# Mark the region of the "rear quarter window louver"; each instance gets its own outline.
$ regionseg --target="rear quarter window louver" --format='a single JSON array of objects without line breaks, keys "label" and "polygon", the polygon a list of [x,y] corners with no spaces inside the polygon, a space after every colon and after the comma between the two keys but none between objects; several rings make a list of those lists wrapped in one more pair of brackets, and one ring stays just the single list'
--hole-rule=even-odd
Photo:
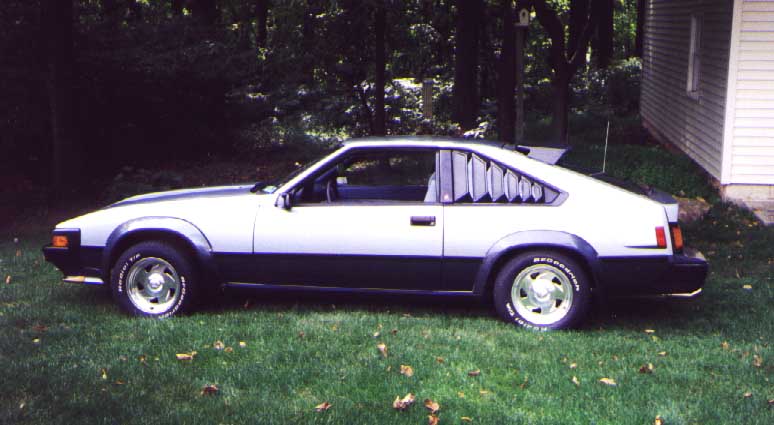
[{"label": "rear quarter window louver", "polygon": [[551,204],[559,197],[559,191],[530,177],[519,173],[475,154],[461,151],[453,151],[452,156],[452,185],[455,203],[461,203],[469,202],[476,203],[510,203]]}]

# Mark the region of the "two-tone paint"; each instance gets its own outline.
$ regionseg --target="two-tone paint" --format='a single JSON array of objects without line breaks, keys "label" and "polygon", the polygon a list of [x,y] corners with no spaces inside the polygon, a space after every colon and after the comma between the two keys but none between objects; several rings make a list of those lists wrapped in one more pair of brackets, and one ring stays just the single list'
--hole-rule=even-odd
[{"label": "two-tone paint", "polygon": [[[106,282],[113,262],[122,251],[141,240],[162,239],[175,243],[195,258],[214,284],[397,291],[410,291],[470,295],[484,295],[502,263],[527,249],[554,249],[578,258],[593,278],[594,288],[624,294],[690,293],[700,289],[707,273],[706,262],[677,253],[668,237],[666,247],[658,247],[654,230],[677,221],[677,205],[667,200],[656,201],[569,170],[540,162],[518,152],[487,144],[430,138],[386,138],[350,142],[280,186],[273,193],[251,192],[251,185],[175,191],[132,197],[95,212],[58,224],[55,231],[77,235],[78,244],[67,249],[44,247],[45,256],[65,273],[67,281]],[[519,203],[454,203],[439,192],[435,202],[346,202],[302,204],[283,209],[282,196],[351,153],[371,149],[425,149],[441,151],[467,150],[551,186],[561,192],[561,202],[541,204]],[[439,167],[441,184],[447,178],[443,167]]]}]

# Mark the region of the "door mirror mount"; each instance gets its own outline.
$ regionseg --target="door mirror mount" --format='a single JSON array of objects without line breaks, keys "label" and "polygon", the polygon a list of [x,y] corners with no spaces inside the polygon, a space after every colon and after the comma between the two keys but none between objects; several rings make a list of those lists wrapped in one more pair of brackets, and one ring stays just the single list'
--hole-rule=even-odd
[{"label": "door mirror mount", "polygon": [[289,211],[292,207],[292,195],[288,192],[283,192],[279,197],[276,205],[279,207]]}]

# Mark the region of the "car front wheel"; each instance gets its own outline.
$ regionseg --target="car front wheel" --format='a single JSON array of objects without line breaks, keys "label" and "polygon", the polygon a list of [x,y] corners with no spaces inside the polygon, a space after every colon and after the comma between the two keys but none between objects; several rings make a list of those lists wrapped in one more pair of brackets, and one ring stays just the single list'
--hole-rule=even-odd
[{"label": "car front wheel", "polygon": [[572,328],[578,326],[588,311],[591,299],[590,282],[585,272],[575,260],[559,253],[549,252],[531,252],[517,256],[509,261],[502,269],[496,279],[493,293],[496,310],[503,320],[531,329],[543,330]]},{"label": "car front wheel", "polygon": [[131,315],[164,318],[189,310],[194,304],[196,278],[194,265],[179,250],[168,244],[162,242],[150,241],[140,243],[131,247],[121,254],[114,266],[111,275],[111,289],[114,297],[122,309]]}]

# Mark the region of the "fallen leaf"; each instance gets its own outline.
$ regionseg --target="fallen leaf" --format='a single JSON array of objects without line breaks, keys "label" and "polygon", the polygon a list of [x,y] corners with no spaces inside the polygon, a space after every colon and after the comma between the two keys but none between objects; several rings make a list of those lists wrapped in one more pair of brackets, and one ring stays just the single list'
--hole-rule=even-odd
[{"label": "fallen leaf", "polygon": [[654,368],[653,364],[651,363],[650,363],[642,365],[639,369],[639,373],[645,374],[649,374],[653,372]]},{"label": "fallen leaf", "polygon": [[436,357],[436,359],[435,359],[437,363],[444,363],[445,359],[444,358],[439,356],[440,357]]},{"label": "fallen leaf", "polygon": [[124,385],[125,383],[126,382],[121,380],[117,380],[113,383],[116,385]]},{"label": "fallen leaf", "polygon": [[459,392],[457,393],[459,398],[465,398],[465,396],[464,392]]},{"label": "fallen leaf", "polygon": [[473,420],[473,419],[469,417],[464,416],[460,418],[462,420],[460,421],[467,422],[472,422]]},{"label": "fallen leaf", "polygon": [[224,350],[225,353],[229,353],[233,352],[233,348],[229,346],[230,347],[226,347]]},{"label": "fallen leaf", "polygon": [[752,397],[752,393],[748,391],[749,392],[745,392],[743,395],[744,398],[748,398]]},{"label": "fallen leaf", "polygon": [[600,379],[599,378],[599,382],[609,386],[617,386],[617,384],[614,379],[605,377]]},{"label": "fallen leaf", "polygon": [[529,384],[528,377],[525,377],[525,378],[522,384],[519,385],[520,390],[521,389],[523,389],[527,388],[528,384]]},{"label": "fallen leaf", "polygon": [[413,376],[414,372],[412,367],[408,365],[400,365],[400,373],[405,376],[409,377]]},{"label": "fallen leaf", "polygon": [[393,403],[393,408],[397,410],[404,410],[414,403],[416,397],[412,393],[408,393],[405,397],[401,399],[398,395]]},{"label": "fallen leaf", "polygon": [[17,250],[15,254],[16,257],[21,257],[21,250]]},{"label": "fallen leaf", "polygon": [[644,332],[648,334],[652,334],[656,332],[655,331],[654,329],[645,329]]},{"label": "fallen leaf", "polygon": [[474,377],[479,376],[481,373],[482,372],[478,369],[470,371],[468,373],[469,376]]},{"label": "fallen leaf", "polygon": [[577,368],[577,364],[575,363],[571,363],[569,366],[570,369],[575,369]]},{"label": "fallen leaf", "polygon": [[398,329],[392,329],[391,331],[392,335],[396,335],[398,333]]},{"label": "fallen leaf", "polygon": [[613,355],[612,358],[613,361],[618,361],[619,359],[617,355]]},{"label": "fallen leaf", "polygon": [[746,284],[742,286],[743,289],[748,290],[752,290],[752,285],[748,284]]},{"label": "fallen leaf", "polygon": [[303,331],[299,331],[298,335],[300,338],[304,338],[305,336],[305,332]]},{"label": "fallen leaf", "polygon": [[143,364],[146,364],[146,357],[145,355],[141,355],[137,357],[138,361]]},{"label": "fallen leaf", "polygon": [[39,338],[35,338],[32,340],[33,344],[38,344],[40,343],[40,339]]},{"label": "fallen leaf", "polygon": [[100,371],[101,377],[103,380],[107,380],[108,376],[107,374],[107,370],[104,368],[103,367]]},{"label": "fallen leaf", "polygon": [[213,344],[213,348],[217,350],[223,350],[224,348],[224,344],[223,342],[218,340]]},{"label": "fallen leaf", "polygon": [[201,395],[214,395],[218,393],[219,389],[216,385],[212,384],[208,384],[203,387],[201,391]]},{"label": "fallen leaf", "polygon": [[580,382],[576,376],[573,376],[571,380],[576,386],[580,386]]},{"label": "fallen leaf", "polygon": [[247,346],[246,342],[242,341],[239,342],[239,347],[244,348]]},{"label": "fallen leaf", "polygon": [[380,344],[377,344],[377,348],[382,355],[382,356],[386,358],[388,356],[388,352],[386,344],[382,343],[378,343]]},{"label": "fallen leaf", "polygon": [[763,363],[763,362],[762,358],[758,355],[757,354],[753,356],[753,360],[752,362],[753,366],[758,368],[762,367]]},{"label": "fallen leaf", "polygon": [[178,360],[188,361],[193,360],[193,359],[197,353],[196,351],[193,351],[189,353],[180,353],[176,354],[177,361]]},{"label": "fallen leaf", "polygon": [[373,338],[377,338],[382,334],[378,331],[373,334]]},{"label": "fallen leaf", "polygon": [[665,421],[661,417],[660,415],[657,415],[654,421],[654,425],[665,425]]},{"label": "fallen leaf", "polygon": [[326,401],[322,403],[317,405],[314,409],[317,412],[322,412],[326,411],[331,408],[332,405],[328,402]]},{"label": "fallen leaf", "polygon": [[433,414],[437,413],[440,408],[440,406],[437,402],[433,401],[430,399],[425,399],[424,401],[424,405],[426,409],[427,409]]},{"label": "fallen leaf", "polygon": [[727,341],[723,341],[721,344],[722,349],[725,350],[729,350],[730,346],[730,345]]},{"label": "fallen leaf", "polygon": [[11,279],[12,279],[10,275],[7,275],[5,281],[6,284],[10,284],[11,283]]},{"label": "fallen leaf", "polygon": [[479,389],[479,393],[482,395],[486,395],[490,393],[489,392],[488,390],[482,390],[484,389],[480,390]]},{"label": "fallen leaf", "polygon": [[428,425],[437,425],[439,424],[439,420],[438,416],[432,414],[428,416]]},{"label": "fallen leaf", "polygon": [[662,351],[657,354],[662,357],[663,357],[667,356],[667,352],[666,351]]},{"label": "fallen leaf", "polygon": [[769,406],[774,406],[774,399],[769,399],[767,402]]}]

